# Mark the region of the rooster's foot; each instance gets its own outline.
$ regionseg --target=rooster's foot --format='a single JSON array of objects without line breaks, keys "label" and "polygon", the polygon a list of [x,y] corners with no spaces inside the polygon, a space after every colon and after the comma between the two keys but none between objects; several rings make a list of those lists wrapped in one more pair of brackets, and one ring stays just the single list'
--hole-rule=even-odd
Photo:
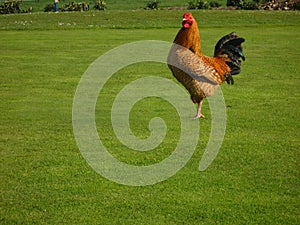
[{"label": "rooster's foot", "polygon": [[193,119],[204,118],[206,117],[202,114],[198,114],[200,115],[197,114],[196,116],[193,117]]}]

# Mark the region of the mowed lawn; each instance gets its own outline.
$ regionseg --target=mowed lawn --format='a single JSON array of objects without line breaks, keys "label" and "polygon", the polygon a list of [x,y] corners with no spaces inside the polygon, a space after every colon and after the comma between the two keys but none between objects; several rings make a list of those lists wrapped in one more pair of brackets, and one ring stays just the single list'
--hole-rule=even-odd
[{"label": "mowed lawn", "polygon": [[[200,120],[200,135],[196,151],[187,165],[174,176],[163,182],[143,187],[124,186],[103,178],[92,169],[82,156],[74,138],[72,123],[72,110],[73,100],[79,80],[91,63],[104,53],[123,44],[143,40],[159,40],[172,42],[180,26],[183,11],[117,11],[113,10],[104,12],[10,15],[0,17],[1,114],[0,145],[1,154],[0,181],[0,224],[300,224],[299,212],[300,200],[299,195],[300,101],[300,16],[299,12],[233,11],[193,11],[199,25],[204,54],[212,55],[215,44],[221,36],[234,31],[245,38],[244,51],[246,58],[240,75],[236,76],[234,86],[223,85],[222,90],[227,108],[227,121],[225,138],[216,159],[204,172],[199,172],[198,167],[210,134],[211,118],[207,99],[202,109],[207,118]],[[137,152],[124,147],[114,135],[110,119],[110,111],[114,99],[123,86],[138,78],[149,76],[160,76],[175,81],[165,63],[143,62],[126,67],[112,76],[103,89],[96,107],[96,119],[98,132],[105,145],[114,156],[127,163],[138,165],[150,165],[167,157],[172,153],[180,135],[180,123],[175,109],[166,102],[156,98],[148,98],[140,102],[133,108],[130,120],[134,134],[143,138],[149,136],[148,124],[151,118],[159,116],[165,120],[169,133],[160,147],[149,152]],[[186,104],[192,104],[187,93]]]}]

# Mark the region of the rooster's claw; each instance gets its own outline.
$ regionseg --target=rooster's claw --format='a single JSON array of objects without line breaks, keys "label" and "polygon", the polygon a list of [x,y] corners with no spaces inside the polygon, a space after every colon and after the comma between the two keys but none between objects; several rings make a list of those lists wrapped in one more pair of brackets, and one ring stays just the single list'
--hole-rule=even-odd
[{"label": "rooster's claw", "polygon": [[206,117],[202,114],[198,115],[197,115],[192,118],[194,119],[204,118]]}]

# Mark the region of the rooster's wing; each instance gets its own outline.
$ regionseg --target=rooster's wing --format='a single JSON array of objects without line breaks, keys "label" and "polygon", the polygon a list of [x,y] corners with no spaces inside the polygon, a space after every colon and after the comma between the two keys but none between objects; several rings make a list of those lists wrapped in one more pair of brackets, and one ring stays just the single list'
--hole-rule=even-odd
[{"label": "rooster's wing", "polygon": [[215,91],[218,87],[223,81],[216,70],[211,64],[210,60],[214,60],[211,58],[202,56],[198,56],[188,49],[176,44],[173,44],[168,57],[168,64],[174,76],[189,92],[191,96],[193,101],[199,102],[207,96],[213,95]]}]

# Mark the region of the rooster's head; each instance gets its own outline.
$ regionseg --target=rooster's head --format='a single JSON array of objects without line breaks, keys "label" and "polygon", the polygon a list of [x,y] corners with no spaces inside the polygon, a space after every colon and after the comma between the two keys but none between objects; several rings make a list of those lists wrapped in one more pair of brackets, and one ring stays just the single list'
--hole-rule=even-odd
[{"label": "rooster's head", "polygon": [[193,24],[195,21],[195,20],[192,15],[192,14],[188,12],[183,14],[183,19],[182,24],[183,28],[190,28]]}]

